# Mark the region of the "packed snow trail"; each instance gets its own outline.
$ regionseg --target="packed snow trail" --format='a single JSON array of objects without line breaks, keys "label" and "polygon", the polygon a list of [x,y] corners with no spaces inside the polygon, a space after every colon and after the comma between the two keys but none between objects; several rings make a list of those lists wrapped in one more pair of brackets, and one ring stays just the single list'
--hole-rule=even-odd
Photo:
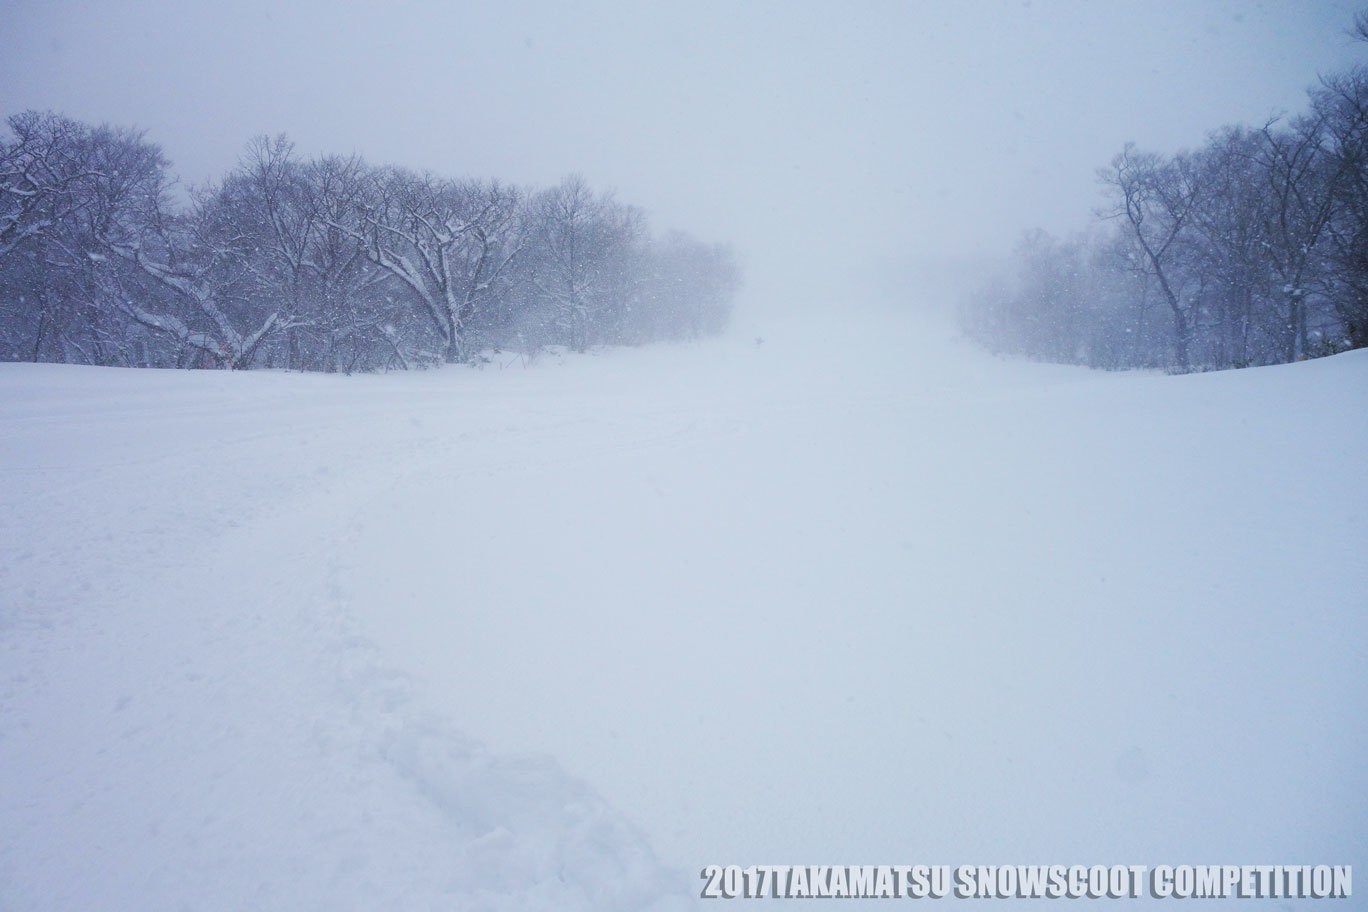
[{"label": "packed snow trail", "polygon": [[639,908],[688,904],[704,863],[1352,863],[1364,855],[1368,623],[1364,616],[1368,500],[1359,477],[1368,446],[1368,361],[1362,353],[1280,368],[1186,377],[1122,376],[994,360],[900,316],[848,314],[839,334],[781,325],[753,338],[425,373],[363,377],[117,371],[0,364],[0,908]]}]

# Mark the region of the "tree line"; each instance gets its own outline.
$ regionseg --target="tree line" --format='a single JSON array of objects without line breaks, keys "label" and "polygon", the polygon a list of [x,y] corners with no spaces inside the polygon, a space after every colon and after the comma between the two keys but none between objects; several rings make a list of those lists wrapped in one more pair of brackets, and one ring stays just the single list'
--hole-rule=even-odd
[{"label": "tree line", "polygon": [[[1127,146],[1098,174],[1108,196],[1097,225],[1080,236],[1062,240],[1035,230],[1019,243],[1014,274],[991,284],[963,302],[960,321],[966,332],[996,350],[1048,360],[1111,369],[1144,367],[1183,371],[1282,363],[1368,346],[1368,67],[1323,78],[1310,94],[1308,111],[1296,117],[1273,119],[1259,127],[1230,126],[1214,132],[1203,147],[1167,156]],[[1356,21],[1355,36],[1368,41],[1367,14]]]},{"label": "tree line", "polygon": [[572,175],[550,189],[532,190],[493,180],[457,179],[367,163],[357,156],[299,157],[287,137],[253,139],[236,168],[220,181],[178,197],[165,156],[140,130],[88,125],[54,113],[29,111],[8,118],[9,136],[0,140],[0,359],[124,366],[241,369],[258,367],[347,372],[479,361],[482,351],[508,349],[530,354],[557,344],[580,352],[593,345],[688,339],[722,331],[740,283],[739,263],[727,246],[702,243],[680,232],[654,237],[644,213]]}]

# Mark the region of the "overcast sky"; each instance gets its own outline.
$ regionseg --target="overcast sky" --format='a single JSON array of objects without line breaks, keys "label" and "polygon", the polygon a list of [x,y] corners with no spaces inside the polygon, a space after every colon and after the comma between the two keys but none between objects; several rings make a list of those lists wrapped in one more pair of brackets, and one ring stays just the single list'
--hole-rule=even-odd
[{"label": "overcast sky", "polygon": [[230,169],[252,134],[287,132],[302,152],[360,152],[369,159],[446,173],[546,184],[573,170],[651,212],[655,226],[733,242],[747,262],[750,296],[778,304],[793,296],[840,298],[851,275],[875,286],[897,272],[910,299],[927,296],[945,267],[1008,251],[1023,229],[1038,225],[1061,234],[1082,226],[1099,200],[1095,174],[1127,140],[1165,152],[1200,143],[1209,129],[1301,109],[1318,74],[1368,60],[1368,49],[1343,34],[1359,4],[1337,0],[1238,2],[1187,0],[808,2],[449,2],[413,0],[370,5],[323,0],[259,2],[7,0],[0,37],[0,112],[50,108],[84,120],[138,125],[163,146],[184,181],[201,182]]}]

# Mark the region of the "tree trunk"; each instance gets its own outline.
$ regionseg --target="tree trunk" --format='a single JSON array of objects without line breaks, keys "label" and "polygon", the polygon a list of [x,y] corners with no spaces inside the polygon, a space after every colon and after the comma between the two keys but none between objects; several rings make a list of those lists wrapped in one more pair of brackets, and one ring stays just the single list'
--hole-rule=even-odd
[{"label": "tree trunk", "polygon": [[1173,306],[1175,339],[1175,355],[1177,372],[1186,373],[1190,371],[1189,349],[1191,338],[1191,327],[1186,315],[1182,309]]},{"label": "tree trunk", "polygon": [[44,338],[44,331],[47,321],[46,307],[45,305],[40,308],[38,326],[33,350],[32,359],[33,363],[39,363],[41,349]]}]

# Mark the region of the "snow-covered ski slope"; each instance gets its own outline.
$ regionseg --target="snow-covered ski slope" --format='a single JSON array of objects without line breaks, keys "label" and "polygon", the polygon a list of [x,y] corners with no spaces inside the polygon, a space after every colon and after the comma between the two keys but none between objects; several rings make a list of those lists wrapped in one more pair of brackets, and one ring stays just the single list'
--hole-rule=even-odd
[{"label": "snow-covered ski slope", "polygon": [[0,910],[669,909],[693,903],[703,864],[1368,864],[1368,351],[1278,368],[1193,376],[1113,375],[994,359],[906,316],[845,313],[837,327],[779,323],[716,342],[380,376],[134,371],[0,364]]}]

